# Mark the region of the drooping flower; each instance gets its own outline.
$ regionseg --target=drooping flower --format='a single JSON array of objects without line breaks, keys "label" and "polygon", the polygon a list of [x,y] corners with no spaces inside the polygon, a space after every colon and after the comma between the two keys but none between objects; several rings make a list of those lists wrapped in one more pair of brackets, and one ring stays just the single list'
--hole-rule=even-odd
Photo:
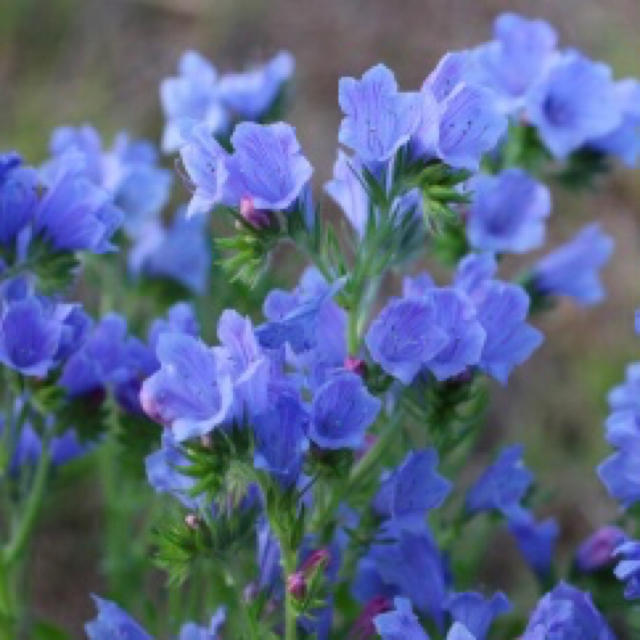
[{"label": "drooping flower", "polygon": [[538,262],[532,269],[532,281],[536,291],[548,295],[565,295],[571,297],[579,304],[585,306],[599,303],[604,297],[605,293],[599,278],[599,270],[609,261],[615,243],[611,237],[603,233],[597,223],[584,226],[572,240],[553,251]]},{"label": "drooping flower", "polygon": [[551,198],[549,189],[521,169],[514,168],[505,170],[495,176],[478,175],[469,182],[469,188],[472,193],[472,201],[466,216],[468,240],[473,247],[482,250],[500,253],[506,252],[521,253],[540,247],[544,241],[546,219],[551,211]]},{"label": "drooping flower", "polygon": [[286,51],[281,51],[264,64],[248,70],[244,72],[224,74],[219,80],[218,89],[222,103],[235,120],[256,120],[265,115],[273,105],[282,91],[284,86],[292,77],[295,67],[295,61],[292,55]]},{"label": "drooping flower", "polygon": [[369,393],[360,376],[346,371],[329,378],[314,394],[309,431],[309,437],[313,443],[323,448],[332,449],[348,448],[357,449],[363,444],[366,430],[373,424],[381,408],[381,401]]},{"label": "drooping flower", "polygon": [[616,547],[614,556],[619,560],[614,570],[616,578],[626,583],[624,593],[626,599],[640,599],[640,542],[633,540],[629,541],[623,541],[620,545]]},{"label": "drooping flower", "polygon": [[603,617],[595,607],[589,594],[581,591],[566,583],[562,582],[544,596],[538,603],[530,618],[521,640],[540,640],[551,636],[556,640],[573,640],[579,638],[583,640],[615,640],[615,637]]},{"label": "drooping flower", "polygon": [[0,155],[0,245],[8,247],[14,243],[18,235],[33,219],[38,200],[38,189],[40,184],[37,173],[34,169],[23,165],[21,157],[17,153],[11,152]]},{"label": "drooping flower", "polygon": [[513,445],[502,450],[494,463],[489,466],[471,488],[467,494],[466,503],[467,509],[473,513],[483,511],[496,510],[507,516],[520,508],[520,504],[527,492],[533,480],[533,475],[525,466],[522,458],[523,450],[523,445]]},{"label": "drooping flower", "polygon": [[451,490],[452,484],[437,473],[438,457],[435,449],[427,449],[408,454],[400,465],[383,481],[374,501],[374,509],[382,515],[391,519],[395,527],[414,529],[424,527],[425,515],[429,510],[439,507],[444,501]]},{"label": "drooping flower", "polygon": [[555,546],[559,532],[558,523],[552,518],[537,522],[531,513],[523,510],[515,514],[511,514],[508,524],[509,529],[515,539],[519,549],[526,561],[535,573],[541,576],[547,576],[551,568]]},{"label": "drooping flower", "polygon": [[419,115],[419,95],[414,93],[399,92],[393,72],[381,63],[365,72],[360,80],[350,77],[341,78],[339,85],[339,103],[344,114],[339,133],[339,141],[354,151],[364,163],[378,163],[388,161],[398,149],[407,142],[418,124]]},{"label": "drooping flower", "polygon": [[607,65],[592,61],[575,51],[569,51],[557,57],[545,78],[532,89],[527,100],[526,115],[529,120],[536,128],[544,143],[556,157],[563,158],[582,146],[590,140],[611,132],[621,123],[621,109],[617,98],[611,70]]},{"label": "drooping flower", "polygon": [[85,625],[85,630],[89,640],[113,640],[116,638],[122,638],[126,640],[152,640],[152,636],[147,633],[133,618],[113,602],[105,600],[96,596],[92,596],[98,611],[97,617]]}]

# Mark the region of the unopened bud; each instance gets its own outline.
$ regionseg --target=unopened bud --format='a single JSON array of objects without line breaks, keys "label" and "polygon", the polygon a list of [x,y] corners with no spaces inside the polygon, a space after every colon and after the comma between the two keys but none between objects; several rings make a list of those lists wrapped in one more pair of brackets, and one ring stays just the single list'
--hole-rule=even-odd
[{"label": "unopened bud", "polygon": [[255,208],[252,198],[244,197],[240,201],[240,208],[239,206],[240,215],[252,226],[257,229],[263,229],[272,225],[273,221],[272,214],[268,211]]},{"label": "unopened bud", "polygon": [[365,605],[350,632],[349,637],[355,640],[368,640],[376,636],[376,631],[374,623],[375,617],[392,609],[392,603],[387,597],[381,596],[376,596]]},{"label": "unopened bud", "polygon": [[362,359],[349,355],[345,358],[344,367],[345,369],[354,373],[362,377],[366,375],[367,371],[367,366],[366,362]]},{"label": "unopened bud", "polygon": [[185,516],[184,521],[187,527],[193,530],[198,529],[200,522],[199,517],[194,513],[190,513]]},{"label": "unopened bud", "polygon": [[288,575],[286,583],[287,592],[296,599],[300,600],[304,599],[307,593],[307,585],[305,576],[300,570]]},{"label": "unopened bud", "polygon": [[302,563],[300,570],[307,578],[316,568],[320,567],[324,569],[330,563],[331,555],[328,549],[324,548],[320,548],[311,553],[309,557]]},{"label": "unopened bud", "polygon": [[576,554],[576,564],[581,571],[588,572],[604,568],[612,564],[613,560],[613,555],[616,547],[626,540],[626,535],[622,530],[614,526],[604,526],[599,529],[581,544]]}]

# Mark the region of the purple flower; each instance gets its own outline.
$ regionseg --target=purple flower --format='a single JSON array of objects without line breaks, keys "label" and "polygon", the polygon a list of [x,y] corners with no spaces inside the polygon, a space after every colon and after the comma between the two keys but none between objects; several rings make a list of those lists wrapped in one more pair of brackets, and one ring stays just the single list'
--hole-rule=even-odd
[{"label": "purple flower", "polygon": [[640,480],[638,473],[640,462],[640,434],[630,434],[616,440],[615,444],[619,447],[618,451],[601,463],[597,469],[600,479],[606,487],[611,496],[620,502],[626,509],[640,500]]},{"label": "purple flower", "polygon": [[509,612],[511,608],[508,598],[501,592],[497,592],[489,599],[485,599],[481,594],[473,592],[465,592],[454,595],[450,598],[447,605],[447,609],[455,621],[463,625],[471,634],[474,640],[485,640],[494,618]]},{"label": "purple flower", "polygon": [[187,216],[206,213],[223,200],[225,186],[228,175],[226,164],[228,154],[215,139],[204,125],[195,126],[180,150],[181,159],[186,173],[193,186],[193,192],[187,210]]},{"label": "purple flower", "polygon": [[567,583],[562,582],[539,601],[531,616],[521,640],[540,640],[552,637],[556,640],[616,640],[603,617],[594,606],[590,595],[575,588]]},{"label": "purple flower", "polygon": [[533,475],[525,466],[522,458],[523,450],[523,445],[513,445],[502,450],[495,462],[488,467],[468,492],[466,500],[467,509],[472,513],[483,511],[497,510],[507,516],[514,511],[520,509],[520,503],[526,494],[533,481]]},{"label": "purple flower", "polygon": [[450,482],[437,473],[438,455],[434,449],[427,449],[422,451],[410,452],[399,466],[383,481],[374,501],[374,507],[379,514],[392,519],[394,525],[398,527],[412,529],[424,527],[425,515],[429,510],[439,507],[444,501],[451,490],[452,486]]},{"label": "purple flower", "polygon": [[445,331],[437,325],[435,304],[432,299],[396,299],[391,300],[378,315],[367,332],[365,340],[372,359],[379,364],[388,373],[408,385],[427,362],[436,356],[448,343],[449,339]]},{"label": "purple flower", "polygon": [[220,629],[224,624],[226,620],[226,607],[220,606],[213,615],[209,623],[206,627],[198,625],[192,622],[184,624],[180,629],[178,640],[219,640],[220,636],[219,633]]},{"label": "purple flower", "polygon": [[109,240],[123,221],[123,213],[113,205],[107,192],[91,183],[87,178],[79,174],[71,164],[58,168],[52,181],[44,196],[39,203],[35,213],[34,231],[41,235],[57,250],[69,251],[86,250],[96,253],[104,253],[117,249]]},{"label": "purple flower", "polygon": [[235,127],[231,140],[235,152],[227,159],[228,180],[226,200],[228,204],[237,206],[243,198],[249,198],[255,208],[271,211],[283,211],[292,206],[309,180],[313,171],[311,165],[303,155],[293,127],[282,122],[266,125],[244,122]]},{"label": "purple flower", "polygon": [[202,215],[195,215],[189,218],[185,217],[184,210],[179,209],[170,227],[166,229],[156,222],[148,225],[140,235],[129,253],[128,259],[130,271],[136,275],[143,274],[149,277],[166,277],[179,283],[194,293],[203,294],[207,286],[211,264],[211,251],[207,237],[207,218]]},{"label": "purple flower", "polygon": [[477,249],[495,252],[523,253],[542,246],[544,240],[546,219],[551,211],[551,196],[548,188],[520,169],[515,168],[506,170],[494,176],[479,175],[470,181],[469,188],[472,193],[472,201],[467,214],[467,236],[471,245]]},{"label": "purple flower", "polygon": [[521,287],[497,281],[489,281],[483,286],[482,299],[478,304],[477,317],[486,333],[486,338],[479,363],[480,368],[504,384],[513,368],[527,360],[531,354],[543,342],[543,334],[526,322],[529,306],[529,297]]},{"label": "purple flower", "polygon": [[454,285],[462,290],[475,302],[480,301],[484,298],[486,286],[492,282],[493,276],[497,273],[498,267],[495,257],[492,253],[470,253],[461,259],[456,268],[454,279]]},{"label": "purple flower", "polygon": [[227,73],[221,77],[218,86],[220,98],[225,107],[232,113],[235,118],[245,120],[256,120],[266,114],[278,97],[284,86],[292,77],[295,67],[295,61],[292,55],[286,51],[281,51],[265,64],[241,73]]},{"label": "purple flower", "polygon": [[570,51],[558,56],[545,78],[533,88],[527,101],[527,118],[537,129],[542,140],[556,157],[563,158],[592,139],[602,136],[614,130],[621,123],[621,112],[610,68],[602,63],[593,62],[575,51]]},{"label": "purple flower", "polygon": [[360,80],[350,77],[341,78],[339,84],[339,103],[344,114],[339,133],[339,141],[353,150],[364,163],[377,163],[389,160],[401,146],[407,142],[418,124],[420,94],[399,92],[393,72],[381,63],[365,72]]},{"label": "purple flower", "polygon": [[120,637],[124,640],[152,640],[152,638],[140,625],[115,603],[102,599],[96,596],[92,596],[98,611],[97,617],[85,625],[85,630],[89,640],[113,640]]},{"label": "purple flower", "polygon": [[0,245],[7,247],[14,243],[18,234],[32,221],[37,204],[39,180],[37,173],[33,168],[23,166],[21,157],[15,153],[0,154]]},{"label": "purple flower", "polygon": [[508,524],[510,531],[514,537],[522,555],[536,574],[543,576],[548,575],[551,568],[555,546],[559,531],[556,521],[552,518],[539,522],[535,521],[534,517],[528,512],[523,510],[515,514],[511,513],[511,518]]},{"label": "purple flower", "polygon": [[592,572],[610,566],[614,561],[614,552],[619,545],[627,539],[626,535],[620,528],[608,525],[600,528],[582,542],[576,553],[576,563],[578,568],[584,572]]},{"label": "purple flower", "polygon": [[285,486],[290,486],[296,482],[301,471],[303,455],[309,446],[306,434],[309,418],[299,399],[294,395],[282,394],[273,401],[273,405],[266,409],[263,413],[256,415],[252,423],[255,435],[256,443],[254,458],[254,464],[256,468],[264,470],[275,476]]},{"label": "purple flower", "polygon": [[195,310],[191,304],[184,302],[178,302],[168,309],[165,317],[155,319],[151,325],[148,332],[148,343],[151,350],[155,353],[160,335],[166,332],[178,332],[190,335],[194,337],[198,337],[200,329]]},{"label": "purple flower", "polygon": [[554,29],[544,20],[528,19],[517,14],[508,12],[500,15],[494,22],[494,40],[479,47],[473,51],[474,61],[477,65],[475,70],[478,81],[497,93],[506,110],[513,111],[522,105],[527,94],[543,76],[552,59],[557,41],[557,35]]},{"label": "purple flower", "polygon": [[603,233],[596,222],[584,227],[572,240],[558,248],[543,258],[533,267],[532,276],[535,289],[542,294],[551,295],[565,295],[574,298],[577,303],[586,306],[595,304],[602,300],[605,294],[599,278],[599,271],[608,261],[613,251],[614,242],[611,237]]},{"label": "purple flower", "polygon": [[615,568],[615,575],[617,579],[626,583],[624,593],[626,599],[640,599],[640,542],[634,541],[623,541],[615,550],[615,558],[621,558]]},{"label": "purple flower", "polygon": [[202,55],[194,51],[186,51],[181,57],[178,67],[178,76],[166,78],[162,82],[160,88],[161,101],[166,120],[162,141],[162,148],[165,153],[171,153],[178,150],[196,123],[202,123],[203,128],[211,135],[226,128],[228,119],[219,97],[218,78],[217,71]]},{"label": "purple flower", "polygon": [[374,422],[381,408],[381,401],[369,393],[358,375],[348,372],[343,372],[332,377],[317,390],[314,396],[311,411],[311,420],[309,430],[309,438],[318,446],[328,449],[350,448],[357,449],[363,444],[365,432]]},{"label": "purple flower", "polygon": [[601,137],[589,141],[589,146],[599,150],[619,157],[629,167],[637,166],[640,155],[640,83],[637,79],[627,78],[616,83],[615,88],[622,112],[622,122],[617,128]]},{"label": "purple flower", "polygon": [[5,302],[0,317],[0,362],[24,375],[43,377],[57,364],[66,336],[65,323],[74,306],[54,303],[43,298],[29,296],[21,299]]},{"label": "purple flower", "polygon": [[394,599],[394,610],[377,615],[374,619],[375,628],[383,640],[429,640],[429,637],[421,626],[411,607],[411,602],[405,598],[398,597]]},{"label": "purple flower", "polygon": [[440,350],[432,357],[425,361],[425,365],[438,380],[445,380],[463,372],[470,366],[478,363],[481,353],[484,353],[485,330],[478,320],[474,306],[464,293],[452,287],[430,289],[426,295],[433,303],[435,313],[434,320],[436,325],[448,338]]},{"label": "purple flower", "polygon": [[218,362],[212,350],[199,340],[181,333],[165,333],[160,336],[156,354],[161,366],[160,370],[144,381],[140,394],[141,405],[148,416],[165,426],[170,428],[177,443],[196,436],[205,435],[225,421],[229,416],[233,401],[233,391],[231,378],[227,375],[218,377]]}]

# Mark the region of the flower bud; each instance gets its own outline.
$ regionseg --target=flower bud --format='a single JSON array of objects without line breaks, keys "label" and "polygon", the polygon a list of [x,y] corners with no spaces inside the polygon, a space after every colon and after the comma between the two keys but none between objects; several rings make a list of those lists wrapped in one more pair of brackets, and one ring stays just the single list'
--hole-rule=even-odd
[{"label": "flower bud", "polygon": [[366,362],[362,359],[358,358],[354,356],[349,355],[345,358],[344,367],[346,370],[354,373],[362,377],[366,375],[367,371],[367,366]]},{"label": "flower bud", "polygon": [[297,600],[301,600],[304,599],[307,593],[307,583],[306,578],[302,571],[297,571],[287,577],[286,584],[287,592]]},{"label": "flower bud", "polygon": [[190,513],[185,516],[184,521],[186,526],[191,529],[194,530],[198,529],[200,522],[200,518],[194,513]]},{"label": "flower bud", "polygon": [[368,640],[376,637],[376,630],[373,620],[378,615],[390,611],[393,607],[389,598],[382,596],[376,596],[366,604],[358,617],[351,630],[349,637],[358,640]]},{"label": "flower bud", "polygon": [[626,540],[626,535],[622,530],[614,526],[603,526],[585,540],[579,547],[576,554],[576,563],[579,569],[584,572],[589,572],[604,568],[612,564],[614,559],[613,555],[617,546]]},{"label": "flower bud", "polygon": [[272,225],[274,221],[270,212],[265,210],[257,209],[254,206],[253,199],[248,197],[244,197],[240,199],[239,211],[242,217],[252,226],[257,229],[263,229]]},{"label": "flower bud", "polygon": [[309,577],[317,568],[325,569],[331,561],[331,555],[328,549],[324,548],[320,548],[311,553],[307,559],[302,564],[300,570],[305,577]]}]

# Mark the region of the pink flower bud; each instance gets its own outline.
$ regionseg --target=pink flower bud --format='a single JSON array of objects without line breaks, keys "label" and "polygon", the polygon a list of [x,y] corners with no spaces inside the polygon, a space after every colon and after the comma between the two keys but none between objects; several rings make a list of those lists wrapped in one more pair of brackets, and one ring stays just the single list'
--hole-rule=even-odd
[{"label": "pink flower bud", "polygon": [[366,375],[367,371],[367,365],[365,361],[359,358],[349,355],[345,358],[344,367],[345,369],[356,374],[360,376]]},{"label": "pink flower bud", "polygon": [[295,599],[300,600],[304,599],[307,593],[307,585],[305,576],[301,571],[297,571],[287,577],[286,584],[287,592],[295,598]]},{"label": "pink flower bud", "polygon": [[376,631],[374,623],[374,618],[378,615],[389,611],[393,608],[390,600],[383,596],[376,596],[366,604],[353,626],[348,637],[358,640],[368,640],[376,636]]},{"label": "pink flower bud", "polygon": [[262,229],[269,226],[274,222],[269,211],[262,210],[254,208],[253,199],[249,197],[243,197],[240,201],[240,208],[239,206],[240,215],[251,225],[257,229]]},{"label": "pink flower bud", "polygon": [[331,559],[331,555],[328,549],[324,548],[314,550],[301,565],[300,570],[307,578],[317,567],[326,568]]},{"label": "pink flower bud", "polygon": [[614,526],[603,526],[585,540],[578,549],[576,555],[576,562],[579,569],[585,572],[594,571],[609,566],[613,561],[613,554],[616,547],[626,540],[626,535],[622,530]]}]

